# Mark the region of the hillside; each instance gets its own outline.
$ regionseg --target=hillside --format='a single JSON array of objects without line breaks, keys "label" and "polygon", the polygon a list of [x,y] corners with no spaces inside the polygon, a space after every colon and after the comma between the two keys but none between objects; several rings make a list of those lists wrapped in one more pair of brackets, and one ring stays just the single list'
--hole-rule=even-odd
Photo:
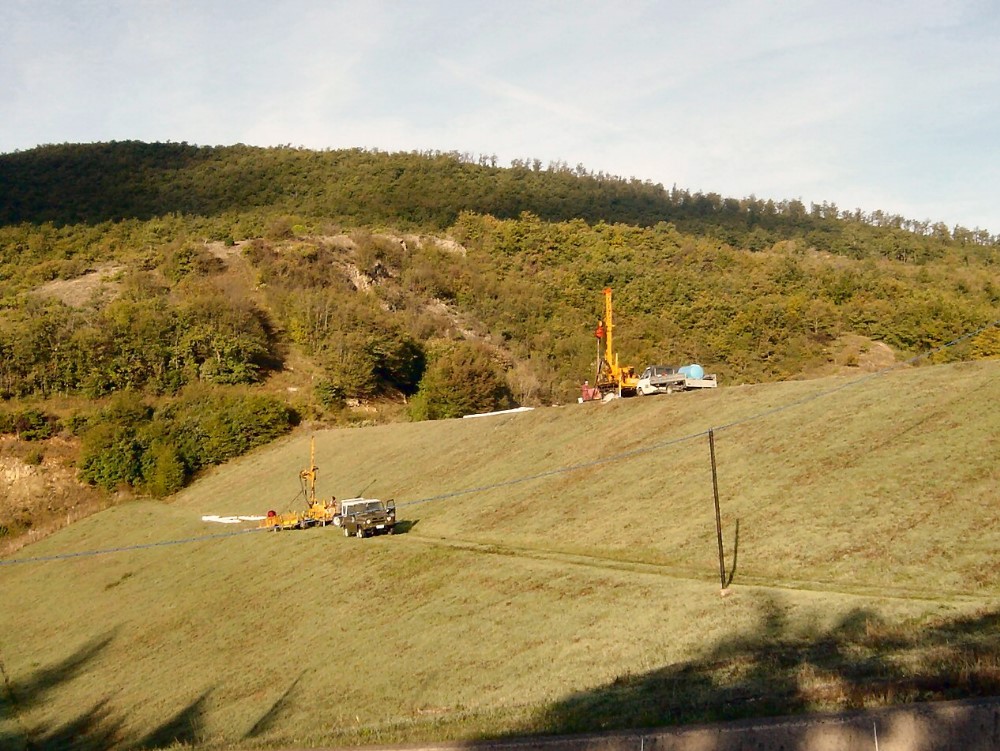
[{"label": "hillside", "polygon": [[[304,429],[212,471],[167,502],[141,501],[105,510],[21,551],[0,569],[4,601],[19,605],[0,609],[0,647],[6,680],[0,737],[3,748],[149,748],[179,742],[208,747],[373,743],[633,727],[1000,692],[1000,585],[994,574],[1000,542],[997,426],[1000,362],[984,361],[894,370],[883,374],[721,388],[713,392],[546,408],[523,414],[321,431],[315,434],[321,493],[345,497],[358,492],[397,499],[405,533],[361,541],[320,528],[298,532],[236,534],[200,521],[203,514],[252,514],[293,504],[310,437]],[[706,429],[715,426],[729,596],[721,599]]]},{"label": "hillside", "polygon": [[699,362],[726,384],[750,384],[862,371],[933,351],[922,363],[983,359],[1000,355],[998,239],[985,233],[822,205],[724,198],[536,162],[502,166],[460,155],[127,143],[46,146],[0,157],[0,451],[6,477],[36,476],[41,487],[77,468],[88,493],[63,480],[53,494],[10,493],[0,508],[0,551],[121,496],[169,496],[204,471],[305,423],[332,426],[443,418],[516,405],[539,406],[572,402],[596,365],[593,333],[606,285],[615,289],[616,342],[623,364]]}]

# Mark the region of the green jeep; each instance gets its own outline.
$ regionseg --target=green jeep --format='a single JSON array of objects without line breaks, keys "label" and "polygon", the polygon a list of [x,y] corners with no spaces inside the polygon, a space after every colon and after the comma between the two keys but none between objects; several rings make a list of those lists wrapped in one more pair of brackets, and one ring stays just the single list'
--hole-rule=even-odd
[{"label": "green jeep", "polygon": [[342,526],[345,536],[356,536],[360,538],[381,533],[390,534],[394,533],[396,522],[396,513],[395,502],[391,499],[384,502],[378,499],[353,498],[343,501],[340,505],[340,513],[334,519],[334,524]]}]

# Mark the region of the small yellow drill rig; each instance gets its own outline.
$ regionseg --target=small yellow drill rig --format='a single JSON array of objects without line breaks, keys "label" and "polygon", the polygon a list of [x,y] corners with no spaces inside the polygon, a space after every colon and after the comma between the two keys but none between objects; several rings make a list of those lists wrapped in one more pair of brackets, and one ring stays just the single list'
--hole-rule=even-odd
[{"label": "small yellow drill rig", "polygon": [[614,328],[612,294],[611,288],[603,289],[605,310],[603,320],[599,322],[595,333],[598,343],[598,364],[595,385],[597,394],[591,398],[599,398],[611,392],[619,396],[635,396],[638,379],[633,366],[620,366],[613,344],[613,332]]},{"label": "small yellow drill rig", "polygon": [[271,510],[260,523],[261,527],[275,531],[298,528],[302,529],[316,525],[325,526],[333,522],[337,512],[335,501],[322,502],[316,498],[316,480],[318,473],[318,468],[315,463],[315,440],[313,436],[310,441],[310,460],[309,467],[303,470],[298,474],[302,485],[302,493],[306,496],[307,507],[304,512],[297,512],[293,511],[281,514]]}]

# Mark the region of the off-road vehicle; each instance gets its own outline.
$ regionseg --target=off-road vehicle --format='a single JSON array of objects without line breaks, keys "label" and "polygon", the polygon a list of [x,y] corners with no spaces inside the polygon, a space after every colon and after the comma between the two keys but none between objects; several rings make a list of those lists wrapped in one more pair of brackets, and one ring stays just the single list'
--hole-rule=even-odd
[{"label": "off-road vehicle", "polygon": [[381,533],[394,534],[396,521],[396,508],[393,500],[384,501],[376,499],[353,498],[341,502],[338,516],[334,516],[334,524],[341,526],[346,536],[356,536],[360,538]]}]

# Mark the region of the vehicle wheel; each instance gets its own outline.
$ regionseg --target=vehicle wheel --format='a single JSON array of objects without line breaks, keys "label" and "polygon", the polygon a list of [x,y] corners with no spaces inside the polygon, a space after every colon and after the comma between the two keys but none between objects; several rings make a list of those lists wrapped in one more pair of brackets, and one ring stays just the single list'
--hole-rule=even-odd
[{"label": "vehicle wheel", "polygon": [[364,532],[363,528],[359,526],[357,530],[356,535],[359,539],[363,539],[365,535]]},{"label": "vehicle wheel", "polygon": [[351,536],[349,531],[347,527],[344,527],[343,530],[344,532],[344,536],[347,537]]},{"label": "vehicle wheel", "polygon": [[393,526],[394,527],[389,527],[387,531],[387,534],[392,535],[395,533],[395,527]]}]

